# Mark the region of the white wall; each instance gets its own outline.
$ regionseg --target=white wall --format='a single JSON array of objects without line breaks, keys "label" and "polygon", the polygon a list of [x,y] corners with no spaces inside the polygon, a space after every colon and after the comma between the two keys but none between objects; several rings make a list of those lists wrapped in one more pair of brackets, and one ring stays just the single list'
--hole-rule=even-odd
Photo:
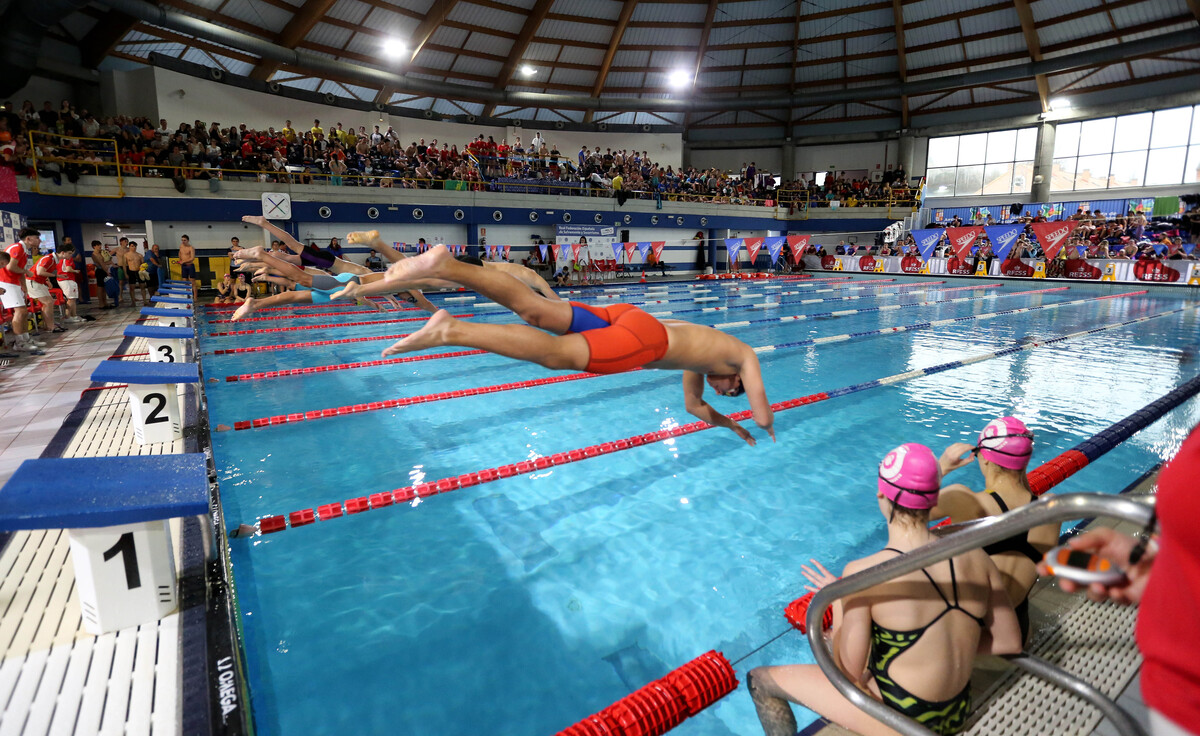
[{"label": "white wall", "polygon": [[35,110],[41,110],[45,101],[50,101],[57,112],[63,99],[68,99],[77,104],[74,87],[69,83],[33,75],[24,87],[6,98],[13,101],[15,110],[19,111],[24,101],[29,100],[34,104]]},{"label": "white wall", "polygon": [[[492,137],[498,142],[507,139],[511,145],[519,135],[526,147],[539,130],[549,144],[555,144],[563,154],[574,160],[580,145],[647,151],[653,161],[679,168],[682,158],[682,134],[626,133],[559,131],[550,126],[501,127],[398,117],[373,112],[359,111],[255,92],[159,68],[152,68],[153,90],[149,90],[144,81],[137,79],[137,86],[157,103],[156,117],[165,117],[173,128],[182,122],[202,121],[209,123],[216,121],[224,127],[243,123],[252,128],[282,128],[286,119],[291,119],[298,130],[311,128],[316,118],[327,131],[339,122],[347,126],[365,126],[369,132],[376,125],[394,127],[403,143],[425,139],[456,144],[460,147],[481,134]],[[121,89],[132,85],[135,81],[122,81],[121,76],[137,72],[113,72],[115,89]]]},{"label": "white wall", "polygon": [[538,237],[548,244],[555,242],[555,227],[551,225],[531,225],[492,225],[480,226],[481,235],[489,245],[511,245],[517,248],[526,246],[535,243]]},{"label": "white wall", "polygon": [[780,174],[783,168],[782,147],[733,149],[694,149],[691,154],[691,165],[698,169],[715,168],[728,172],[738,172],[746,163],[755,162],[759,171],[768,171],[775,174]]},{"label": "white wall", "polygon": [[156,92],[155,68],[146,66],[127,71],[105,71],[101,73],[100,81],[102,108],[106,116],[121,114],[146,117],[155,120],[159,119],[159,107]]},{"label": "white wall", "polygon": [[865,169],[871,171],[878,169],[885,170],[888,163],[894,166],[897,161],[899,145],[897,140],[846,144],[833,144],[797,147],[795,154],[795,171],[802,172],[836,171]]}]

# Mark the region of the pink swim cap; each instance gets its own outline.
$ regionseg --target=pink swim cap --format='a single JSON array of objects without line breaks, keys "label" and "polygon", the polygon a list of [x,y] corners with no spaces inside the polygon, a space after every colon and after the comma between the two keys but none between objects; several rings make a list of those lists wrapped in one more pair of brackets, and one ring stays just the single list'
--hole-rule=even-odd
[{"label": "pink swim cap", "polygon": [[981,432],[977,445],[980,457],[1008,469],[1021,470],[1025,469],[1031,458],[1033,446],[1033,435],[1022,421],[1014,417],[1006,416],[991,421]]},{"label": "pink swim cap", "polygon": [[936,505],[940,486],[940,470],[938,461],[929,447],[916,443],[906,443],[889,452],[880,464],[878,486],[880,492],[901,507],[918,510],[930,509]]}]

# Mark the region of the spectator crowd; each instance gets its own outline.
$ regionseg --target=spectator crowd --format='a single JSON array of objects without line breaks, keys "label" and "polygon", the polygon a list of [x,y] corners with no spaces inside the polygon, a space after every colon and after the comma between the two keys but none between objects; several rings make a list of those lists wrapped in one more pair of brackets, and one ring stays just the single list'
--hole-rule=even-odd
[{"label": "spectator crowd", "polygon": [[482,134],[461,146],[444,141],[419,139],[405,144],[393,127],[326,125],[316,118],[308,128],[288,120],[278,129],[256,130],[244,124],[224,126],[199,120],[176,125],[134,116],[100,117],[65,100],[57,108],[47,100],[39,110],[28,100],[18,110],[10,100],[0,111],[0,163],[23,175],[73,181],[82,175],[171,178],[181,190],[189,179],[255,179],[265,182],[351,186],[446,189],[610,196],[622,204],[629,199],[788,207],[792,211],[809,207],[915,206],[917,195],[902,169],[887,171],[878,181],[831,171],[785,181],[749,161],[737,171],[667,165],[654,161],[648,151],[583,146],[569,153],[535,130],[527,143],[518,136],[511,142]]}]

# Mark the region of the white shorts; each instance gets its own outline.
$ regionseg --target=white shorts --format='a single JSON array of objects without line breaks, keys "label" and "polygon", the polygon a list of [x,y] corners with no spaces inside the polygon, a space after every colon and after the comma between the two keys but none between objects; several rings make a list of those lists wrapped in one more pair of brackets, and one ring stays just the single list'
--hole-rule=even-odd
[{"label": "white shorts", "polygon": [[50,299],[51,297],[47,286],[31,280],[26,280],[26,285],[29,296],[35,299]]},{"label": "white shorts", "polygon": [[64,295],[68,299],[78,299],[79,294],[78,285],[74,280],[59,279],[58,284]]},{"label": "white shorts", "polygon": [[26,302],[24,294],[19,285],[6,282],[0,282],[0,288],[4,289],[3,293],[0,293],[0,305],[6,309],[13,309],[26,306]]}]

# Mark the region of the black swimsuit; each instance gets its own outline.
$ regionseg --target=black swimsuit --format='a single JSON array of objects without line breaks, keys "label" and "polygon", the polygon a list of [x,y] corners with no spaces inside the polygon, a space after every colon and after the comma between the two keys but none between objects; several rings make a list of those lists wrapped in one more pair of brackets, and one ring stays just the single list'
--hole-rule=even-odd
[{"label": "black swimsuit", "polygon": [[[1043,560],[1043,555],[1029,542],[1028,533],[1012,536],[983,547],[984,552],[991,556],[1011,552],[1016,552],[1023,555],[1029,559],[1036,565]],[[1014,609],[1020,626],[1022,641],[1027,641],[1030,628],[1028,591],[1025,597],[1019,602],[1014,604]],[[1007,513],[1009,508],[999,495],[992,491],[987,491],[1003,513]]]},{"label": "black swimsuit", "polygon": [[[966,615],[984,628],[985,620],[966,611],[959,603],[953,559],[949,560],[954,603],[950,602],[926,570],[921,570],[947,607],[926,625],[909,631],[898,631],[887,629],[872,621],[872,644],[868,664],[868,669],[878,685],[884,704],[916,721],[938,734],[956,734],[964,728],[971,707],[970,682],[956,695],[949,699],[937,702],[931,702],[913,695],[890,678],[888,672],[894,660],[920,639],[923,634],[949,612],[956,610]],[[892,548],[885,548],[898,554],[904,554]]]}]

